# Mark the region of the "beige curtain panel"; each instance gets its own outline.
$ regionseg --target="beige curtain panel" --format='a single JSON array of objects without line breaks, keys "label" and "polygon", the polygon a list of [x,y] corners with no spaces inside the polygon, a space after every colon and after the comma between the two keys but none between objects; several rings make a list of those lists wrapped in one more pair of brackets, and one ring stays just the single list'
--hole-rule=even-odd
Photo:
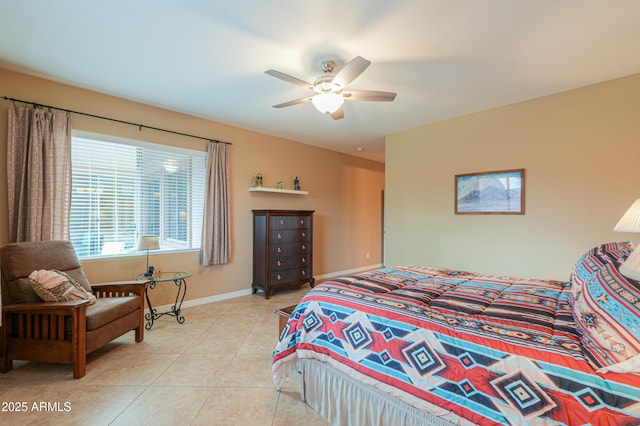
[{"label": "beige curtain panel", "polygon": [[229,176],[229,144],[209,142],[208,149],[205,203],[203,223],[203,231],[201,242],[200,261],[201,265],[214,265],[228,263],[231,249],[230,238]]},{"label": "beige curtain panel", "polygon": [[55,111],[41,107],[19,106],[11,102],[8,112],[7,176],[8,186],[9,242],[40,241],[69,239],[69,217],[71,197],[71,118],[69,112]]}]

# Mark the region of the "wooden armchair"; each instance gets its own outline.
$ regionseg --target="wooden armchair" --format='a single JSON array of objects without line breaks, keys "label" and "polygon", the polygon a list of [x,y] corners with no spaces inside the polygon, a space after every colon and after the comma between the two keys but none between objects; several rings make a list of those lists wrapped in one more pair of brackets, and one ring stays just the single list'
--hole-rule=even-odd
[{"label": "wooden armchair", "polygon": [[[0,373],[6,373],[12,369],[12,360],[73,364],[73,378],[81,378],[86,374],[86,355],[103,346],[112,340],[135,329],[135,342],[142,342],[144,335],[144,296],[145,282],[124,282],[90,285],[72,245],[69,241],[35,242],[13,243],[0,248],[0,266],[2,270],[2,325],[0,329]],[[32,287],[28,277],[31,272],[39,269],[63,271],[97,297],[96,303],[91,305],[86,299],[69,302],[43,302]]]}]

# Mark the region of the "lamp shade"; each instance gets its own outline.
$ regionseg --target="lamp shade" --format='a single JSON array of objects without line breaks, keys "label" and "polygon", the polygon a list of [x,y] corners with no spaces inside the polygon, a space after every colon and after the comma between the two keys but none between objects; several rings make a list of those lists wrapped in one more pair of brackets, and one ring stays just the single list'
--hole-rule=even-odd
[{"label": "lamp shade", "polygon": [[616,225],[613,230],[619,232],[640,232],[640,199],[637,199],[626,212],[619,221]]},{"label": "lamp shade", "polygon": [[147,250],[155,250],[160,249],[158,236],[140,236],[138,240],[137,249],[138,251]]},{"label": "lamp shade", "polygon": [[312,97],[312,102],[316,109],[321,112],[330,114],[336,111],[341,107],[344,102],[344,98],[340,95],[335,93],[321,93]]},{"label": "lamp shade", "polygon": [[[618,222],[613,230],[619,232],[632,232],[636,233],[640,232],[640,199],[637,199],[626,212]],[[635,249],[619,268],[620,273],[629,278],[636,280],[640,280],[640,249]]]}]

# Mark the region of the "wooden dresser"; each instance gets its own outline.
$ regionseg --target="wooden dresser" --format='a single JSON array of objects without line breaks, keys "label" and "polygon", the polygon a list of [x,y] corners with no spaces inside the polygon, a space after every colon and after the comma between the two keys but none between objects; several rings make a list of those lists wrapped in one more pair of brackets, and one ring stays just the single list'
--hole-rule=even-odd
[{"label": "wooden dresser", "polygon": [[253,210],[253,276],[252,291],[254,295],[259,289],[264,291],[265,299],[269,299],[271,293],[280,290],[298,287],[308,282],[312,288],[315,283],[312,266],[313,224],[313,210]]}]

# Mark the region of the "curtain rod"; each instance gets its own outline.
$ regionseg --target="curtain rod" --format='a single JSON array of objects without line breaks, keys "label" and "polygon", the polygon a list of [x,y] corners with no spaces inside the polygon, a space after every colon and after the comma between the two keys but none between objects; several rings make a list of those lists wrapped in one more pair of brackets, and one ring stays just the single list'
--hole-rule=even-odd
[{"label": "curtain rod", "polygon": [[134,126],[139,128],[140,132],[144,128],[184,136],[208,141],[216,143],[223,143],[228,145],[232,145],[232,143],[217,140],[189,134],[145,125],[112,118],[86,113],[67,109],[48,105],[44,105],[39,103],[21,100],[5,96],[2,99],[10,101],[33,105],[35,107],[40,107],[58,110],[79,115],[115,122]]}]

